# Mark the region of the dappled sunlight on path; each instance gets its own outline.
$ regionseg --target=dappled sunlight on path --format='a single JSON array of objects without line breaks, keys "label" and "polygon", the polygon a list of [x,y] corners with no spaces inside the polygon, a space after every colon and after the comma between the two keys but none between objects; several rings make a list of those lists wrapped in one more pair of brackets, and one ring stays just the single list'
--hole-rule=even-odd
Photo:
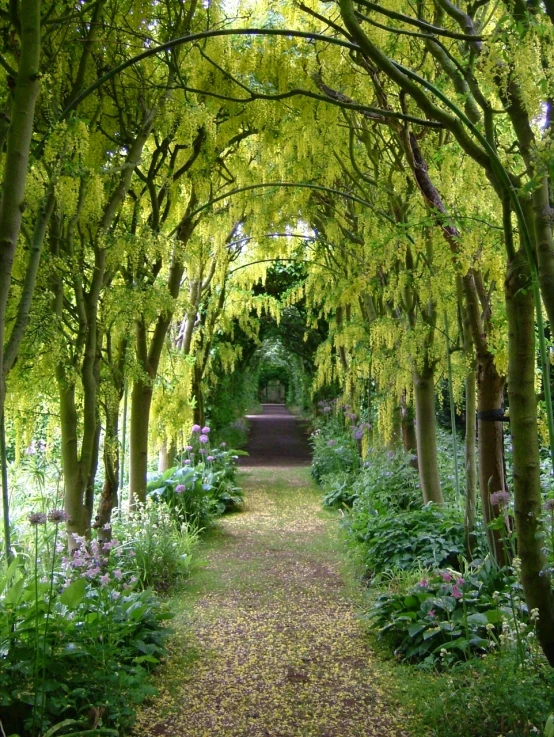
[{"label": "dappled sunlight on path", "polygon": [[158,678],[159,696],[140,712],[136,736],[215,737],[390,737],[405,735],[387,709],[385,698],[374,682],[374,667],[363,629],[338,571],[336,520],[322,508],[310,481],[308,469],[256,469],[242,475],[247,499],[244,512],[223,519],[217,532],[204,544],[206,562],[178,603],[186,610],[178,617],[169,660],[162,668]]}]

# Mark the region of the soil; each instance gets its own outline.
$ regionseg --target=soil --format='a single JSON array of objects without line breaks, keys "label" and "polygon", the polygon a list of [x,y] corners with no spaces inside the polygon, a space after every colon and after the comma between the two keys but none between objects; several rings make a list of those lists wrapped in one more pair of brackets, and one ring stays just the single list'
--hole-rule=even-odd
[{"label": "soil", "polygon": [[306,433],[306,423],[294,416],[284,405],[274,404],[264,404],[262,414],[248,416],[250,427],[248,446],[249,456],[241,458],[240,465],[245,468],[261,466],[284,467],[309,465],[311,461],[311,452]]},{"label": "soil", "polygon": [[406,737],[401,709],[390,702],[385,681],[366,638],[365,626],[358,615],[351,575],[341,571],[342,546],[336,513],[322,509],[320,494],[309,475],[309,448],[299,423],[281,406],[265,406],[263,415],[253,418],[249,458],[238,478],[245,491],[244,511],[223,518],[202,543],[197,557],[205,560],[172,603],[178,614],[174,621],[169,656],[156,675],[157,697],[140,709],[134,737],[261,737]]}]

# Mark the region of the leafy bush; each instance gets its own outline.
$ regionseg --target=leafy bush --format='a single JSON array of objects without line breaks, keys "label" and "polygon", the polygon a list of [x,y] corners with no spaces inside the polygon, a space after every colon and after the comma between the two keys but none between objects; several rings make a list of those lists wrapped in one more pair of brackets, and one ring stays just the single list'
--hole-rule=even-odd
[{"label": "leafy bush", "polygon": [[357,443],[351,432],[347,431],[340,418],[329,418],[321,427],[315,430],[310,439],[313,450],[311,473],[317,483],[321,483],[326,475],[343,472],[350,473],[360,468],[360,458]]},{"label": "leafy bush", "polygon": [[412,457],[402,451],[386,451],[371,449],[354,483],[352,492],[355,497],[360,499],[359,508],[364,507],[380,513],[396,510],[400,511],[418,508],[422,506],[422,494],[417,470],[411,465]]},{"label": "leafy bush", "polygon": [[544,659],[522,669],[514,652],[502,650],[484,657],[458,663],[450,671],[429,672],[407,666],[400,667],[395,695],[405,707],[415,714],[412,734],[423,734],[435,737],[497,737],[502,734],[511,737],[528,737],[533,734],[542,735],[547,718],[554,710],[554,672]]},{"label": "leafy bush", "polygon": [[198,532],[189,525],[177,521],[169,508],[163,502],[155,503],[150,497],[144,505],[139,505],[137,509],[114,521],[113,532],[115,539],[114,554],[119,556],[120,568],[131,573],[137,580],[140,587],[165,591],[173,584],[189,575],[193,551],[198,541]]},{"label": "leafy bush", "polygon": [[[42,519],[37,523],[35,565],[26,567],[25,560],[17,558],[0,575],[0,706],[3,722],[13,731],[34,736],[43,733],[53,723],[70,718],[89,720],[91,724],[124,727],[132,722],[136,705],[154,691],[148,684],[148,672],[163,653],[163,642],[167,634],[162,622],[169,616],[151,591],[135,590],[132,576],[121,568],[119,555],[108,555],[105,546],[95,541],[89,546],[79,539],[77,552],[70,558],[60,559],[55,540],[47,566],[45,558],[48,548],[38,532]],[[45,566],[50,575],[43,576]]]},{"label": "leafy bush", "polygon": [[457,660],[465,660],[473,654],[487,652],[497,647],[502,636],[502,624],[517,617],[522,620],[525,611],[520,598],[521,587],[510,569],[500,569],[488,558],[481,564],[467,568],[463,575],[452,570],[439,571],[428,575],[406,591],[382,593],[369,611],[372,625],[393,644],[396,653],[411,661],[422,662],[427,666],[450,665]]},{"label": "leafy bush", "polygon": [[453,509],[429,504],[418,509],[403,511],[392,510],[388,512],[378,513],[373,509],[360,497],[354,504],[351,516],[348,522],[353,540],[361,546],[365,564],[370,572],[377,574],[396,569],[407,570],[420,567],[431,568],[457,565],[459,556],[464,553],[464,528],[460,511]]},{"label": "leafy bush", "polygon": [[212,486],[204,481],[202,468],[184,466],[179,468],[172,468],[160,475],[156,474],[147,484],[147,498],[163,502],[171,511],[177,521],[199,529],[207,527],[213,517],[214,509],[213,500],[210,494]]},{"label": "leafy bush", "polygon": [[323,480],[325,492],[323,499],[323,504],[328,507],[344,507],[351,508],[354,502],[357,498],[357,493],[354,489],[354,480],[351,474],[344,472],[338,472],[326,475]]}]

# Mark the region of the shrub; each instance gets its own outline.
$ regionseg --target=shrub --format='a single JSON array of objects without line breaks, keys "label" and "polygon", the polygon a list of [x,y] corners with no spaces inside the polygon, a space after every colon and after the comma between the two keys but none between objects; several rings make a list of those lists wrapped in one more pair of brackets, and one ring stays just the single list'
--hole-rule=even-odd
[{"label": "shrub", "polygon": [[[131,575],[120,568],[120,558],[106,553],[98,542],[87,546],[79,539],[80,548],[72,558],[61,559],[55,551],[48,563],[49,577],[43,577],[39,562],[47,546],[37,547],[35,558],[38,565],[25,568],[25,561],[17,558],[0,574],[0,705],[3,721],[11,730],[30,735],[42,734],[50,726],[61,719],[81,719],[98,725],[123,727],[132,723],[136,705],[154,691],[148,684],[148,670],[159,661],[167,632],[162,626],[168,615],[151,591],[135,590]],[[36,544],[42,543],[37,530]]]},{"label": "shrub", "polygon": [[327,475],[343,472],[349,473],[358,469],[360,464],[360,458],[355,440],[343,429],[332,427],[325,430],[317,430],[312,434],[310,439],[313,450],[313,455],[311,472],[314,479],[320,484]]},{"label": "shrub", "polygon": [[173,584],[189,575],[193,551],[198,541],[198,532],[185,522],[179,523],[164,502],[156,503],[150,497],[144,505],[139,505],[137,509],[125,516],[115,520],[113,524],[113,532],[115,538],[114,554],[119,556],[121,569],[129,572],[136,577],[139,586],[143,588],[151,587],[157,590],[166,590]]},{"label": "shrub", "polygon": [[337,472],[325,476],[323,481],[325,492],[323,499],[323,504],[328,507],[342,507],[351,508],[354,502],[357,498],[357,493],[355,487],[354,477],[350,474],[345,472]]},{"label": "shrub", "polygon": [[394,509],[388,512],[378,513],[366,504],[361,497],[354,504],[348,523],[353,541],[361,546],[366,567],[374,574],[380,574],[388,570],[395,569],[407,570],[419,567],[434,568],[448,566],[457,566],[459,556],[464,553],[464,528],[460,511],[453,509],[429,504],[418,509],[400,512]]},{"label": "shrub", "polygon": [[[502,638],[507,639],[509,635],[503,633],[503,623],[518,620],[520,629],[525,610],[520,598],[520,585],[510,569],[500,569],[489,558],[482,563],[468,567],[463,575],[450,569],[428,574],[415,585],[403,591],[382,593],[370,610],[371,625],[394,646],[396,654],[414,662],[423,662],[426,666],[449,665],[458,660],[466,660],[473,654],[494,650]],[[521,648],[523,640],[518,643]]]},{"label": "shrub", "polygon": [[422,500],[421,489],[417,470],[411,465],[412,457],[402,451],[386,451],[371,449],[353,486],[352,495],[360,499],[359,508],[364,507],[380,513],[396,510],[400,511],[418,508],[422,506]]}]

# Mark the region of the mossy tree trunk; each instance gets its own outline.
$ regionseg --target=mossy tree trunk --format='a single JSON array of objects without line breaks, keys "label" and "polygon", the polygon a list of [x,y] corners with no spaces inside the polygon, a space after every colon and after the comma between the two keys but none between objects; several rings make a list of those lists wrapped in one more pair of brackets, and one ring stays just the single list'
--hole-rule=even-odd
[{"label": "mossy tree trunk", "polygon": [[509,342],[508,391],[510,405],[510,424],[513,441],[513,479],[515,503],[515,522],[521,566],[521,579],[528,608],[539,610],[538,637],[549,663],[554,666],[554,599],[551,580],[543,550],[544,541],[540,522],[542,501],[540,482],[540,467],[535,384],[535,315],[529,268],[525,255],[520,250],[509,263],[505,283],[505,292]]},{"label": "mossy tree trunk", "polygon": [[443,499],[438,464],[436,437],[436,424],[434,378],[434,367],[427,360],[421,370],[414,370],[413,375],[416,418],[416,432],[418,465],[423,498],[425,503],[432,502],[443,505]]}]

